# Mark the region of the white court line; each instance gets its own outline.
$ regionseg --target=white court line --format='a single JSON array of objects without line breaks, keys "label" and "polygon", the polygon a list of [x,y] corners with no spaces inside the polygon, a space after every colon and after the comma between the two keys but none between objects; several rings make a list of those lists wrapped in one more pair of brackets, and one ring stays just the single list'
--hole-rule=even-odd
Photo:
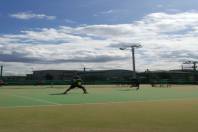
[{"label": "white court line", "polygon": [[[45,100],[36,98],[34,98],[26,96],[18,95],[13,95],[9,94],[7,95],[17,97],[25,99],[39,102],[46,103],[53,105],[63,105],[58,103],[57,103]],[[44,106],[44,105],[43,104],[43,106]]]},{"label": "white court line", "polygon": [[10,95],[13,96],[18,97],[30,100],[39,102],[51,104],[56,105],[61,105],[61,104],[49,101],[41,99],[29,97],[28,96],[16,95]]},{"label": "white court line", "polygon": [[44,107],[48,107],[63,106],[74,106],[89,105],[97,105],[112,104],[119,104],[132,103],[136,103],[141,102],[139,103],[144,102],[159,102],[164,101],[162,102],[171,101],[175,101],[179,100],[177,101],[188,100],[198,100],[197,98],[179,98],[175,99],[166,99],[156,100],[158,99],[152,100],[144,100],[128,101],[113,102],[109,102],[93,103],[87,103],[71,104],[60,104],[56,103],[52,105],[39,105],[23,106],[4,106],[0,107],[1,108],[29,108]]}]

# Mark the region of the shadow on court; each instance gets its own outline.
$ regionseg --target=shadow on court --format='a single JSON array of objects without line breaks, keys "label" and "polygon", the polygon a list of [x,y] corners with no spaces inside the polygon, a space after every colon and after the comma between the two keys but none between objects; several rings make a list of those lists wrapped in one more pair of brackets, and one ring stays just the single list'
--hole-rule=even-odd
[{"label": "shadow on court", "polygon": [[131,88],[129,89],[120,89],[117,91],[137,91],[136,88]]},{"label": "shadow on court", "polygon": [[53,94],[48,94],[51,95],[67,95],[63,93],[51,93]]},{"label": "shadow on court", "polygon": [[80,95],[84,93],[78,93],[72,92],[74,93],[66,93],[68,94],[60,93],[53,93],[48,95],[64,95],[62,96],[66,95],[64,96],[69,95],[76,95],[76,94]]}]

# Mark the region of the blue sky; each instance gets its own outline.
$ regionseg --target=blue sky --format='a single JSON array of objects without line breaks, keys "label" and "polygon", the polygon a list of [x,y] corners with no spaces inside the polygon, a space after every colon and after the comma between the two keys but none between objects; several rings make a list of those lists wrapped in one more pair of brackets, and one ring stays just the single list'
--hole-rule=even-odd
[{"label": "blue sky", "polygon": [[[32,69],[36,70],[45,69],[65,69],[69,70],[80,69],[84,66],[94,69],[130,69],[130,54],[127,52],[117,51],[118,48],[134,42],[141,42],[144,48],[137,50],[137,56],[138,60],[137,65],[140,66],[139,71],[143,71],[148,68],[152,70],[173,69],[178,69],[183,60],[193,60],[198,57],[196,45],[198,13],[198,0],[192,0],[185,1],[177,0],[55,0],[1,0],[0,5],[0,56],[0,60],[1,64],[5,65],[5,74],[9,75],[14,74],[23,74],[30,73]],[[167,67],[166,63],[171,61],[172,65]],[[15,71],[15,66],[22,70]]]},{"label": "blue sky", "polygon": [[[70,26],[74,26],[84,24],[115,24],[128,23],[139,19],[143,17],[147,14],[154,12],[174,12],[174,10],[183,11],[193,10],[198,8],[198,2],[195,0],[182,1],[180,0],[59,0],[57,1],[51,0],[1,0],[0,5],[0,10],[1,26],[0,24],[1,33],[11,33],[32,28],[55,27],[62,25]],[[37,14],[44,14],[57,17],[58,18],[52,21],[38,20],[23,21],[9,17],[9,14],[13,14],[18,12],[31,12]]]}]

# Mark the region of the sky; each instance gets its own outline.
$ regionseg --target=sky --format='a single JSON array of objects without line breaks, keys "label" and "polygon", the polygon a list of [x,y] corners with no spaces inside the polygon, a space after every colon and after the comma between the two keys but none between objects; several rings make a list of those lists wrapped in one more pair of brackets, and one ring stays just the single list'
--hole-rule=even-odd
[{"label": "sky", "polygon": [[198,57],[198,0],[192,0],[184,1],[178,0],[0,0],[0,65],[4,65],[4,75],[23,75],[32,73],[33,70],[81,70],[85,67],[90,70],[126,69],[131,71],[131,54],[130,50],[119,50],[119,48],[126,48],[136,43],[142,44],[142,48],[136,49],[136,67],[137,71],[154,70],[163,70],[180,69],[183,62],[189,60],[196,61]]}]

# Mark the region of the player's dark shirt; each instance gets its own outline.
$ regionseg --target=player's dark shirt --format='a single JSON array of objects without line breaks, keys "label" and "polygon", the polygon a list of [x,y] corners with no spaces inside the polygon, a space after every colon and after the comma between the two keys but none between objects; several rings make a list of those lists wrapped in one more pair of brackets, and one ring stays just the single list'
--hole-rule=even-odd
[{"label": "player's dark shirt", "polygon": [[82,80],[80,79],[73,79],[72,81],[72,85],[79,85],[77,86],[82,85]]}]

